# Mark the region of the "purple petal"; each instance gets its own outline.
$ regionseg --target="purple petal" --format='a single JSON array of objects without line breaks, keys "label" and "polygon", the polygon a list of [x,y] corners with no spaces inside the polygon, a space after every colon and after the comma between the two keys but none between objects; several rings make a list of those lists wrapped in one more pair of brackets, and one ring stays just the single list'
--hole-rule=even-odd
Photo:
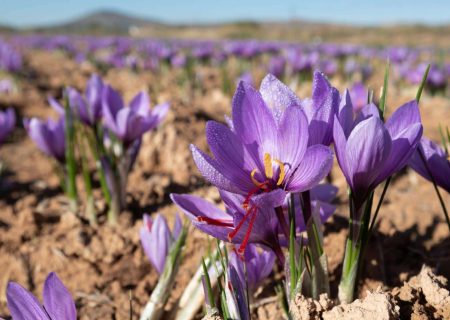
[{"label": "purple petal", "polygon": [[104,85],[101,79],[97,74],[93,74],[89,80],[87,84],[86,91],[86,96],[87,102],[89,106],[91,115],[94,117],[90,119],[96,120],[100,118],[102,109],[102,97],[103,93]]},{"label": "purple petal", "polygon": [[384,166],[383,170],[378,178],[375,182],[375,184],[381,183],[385,179],[403,168],[407,163],[416,149],[422,135],[423,129],[421,123],[415,123],[400,133],[395,140],[392,141],[392,146],[390,154],[385,166]]},{"label": "purple petal", "polygon": [[290,167],[286,167],[286,176],[288,177],[299,165],[307,149],[308,135],[308,123],[305,115],[301,108],[293,105],[287,108],[280,121],[278,132],[278,150],[277,154],[273,154],[272,156],[282,161]]},{"label": "purple petal", "polygon": [[[337,117],[335,117],[333,131],[334,148],[339,165],[343,173],[346,178],[348,184],[351,184],[350,170],[347,161],[346,147],[347,145],[347,139],[342,126]],[[349,134],[351,131],[351,127],[350,129]]]},{"label": "purple petal", "polygon": [[318,185],[312,189],[310,194],[312,200],[318,200],[324,202],[329,202],[333,201],[336,197],[338,191],[337,187],[331,184],[321,184],[319,185]]},{"label": "purple petal", "polygon": [[325,178],[330,171],[333,163],[333,155],[328,147],[321,145],[315,145],[308,148],[296,172],[292,175],[291,180],[288,185],[287,190],[293,192],[300,192],[312,189],[315,186],[319,184],[321,180]]},{"label": "purple petal", "polygon": [[116,116],[119,111],[124,108],[123,101],[119,93],[114,90],[110,86],[106,85],[103,91],[102,102],[102,110],[105,123],[111,130],[115,131],[117,130],[116,125]]},{"label": "purple petal", "polygon": [[41,305],[35,296],[18,284],[13,282],[9,282],[7,288],[7,305],[10,312],[14,320],[49,320],[49,318]]},{"label": "purple petal", "polygon": [[233,109],[232,112],[233,126],[237,136],[246,144],[250,145],[255,144],[260,147],[259,153],[261,160],[264,153],[274,154],[277,150],[276,141],[276,125],[274,117],[262,98],[261,94],[249,85],[241,81],[232,100]]},{"label": "purple petal", "polygon": [[56,100],[53,97],[49,96],[48,99],[47,99],[50,105],[58,114],[63,115],[65,114],[65,110],[63,106]]},{"label": "purple petal", "polygon": [[170,103],[166,102],[156,106],[151,110],[152,120],[152,128],[156,127],[157,126],[163,121],[167,114],[170,108]]},{"label": "purple petal", "polygon": [[44,285],[43,294],[44,306],[51,319],[58,319],[77,320],[77,314],[75,304],[70,293],[61,281],[53,271],[47,277]]},{"label": "purple petal", "polygon": [[41,151],[53,157],[52,150],[50,145],[52,138],[44,123],[40,120],[34,118],[29,121],[28,126],[28,133],[30,137],[35,143]]},{"label": "purple petal", "polygon": [[214,121],[208,121],[206,128],[206,135],[207,141],[216,161],[223,170],[221,172],[240,189],[244,191],[253,189],[255,185],[251,182],[250,173],[254,168],[258,168],[258,163],[254,161],[252,157],[233,132],[226,126]]},{"label": "purple petal", "polygon": [[240,193],[244,192],[238,188],[227,178],[222,174],[223,169],[216,161],[193,145],[190,146],[193,157],[195,163],[201,174],[211,183],[217,187],[231,192]]},{"label": "purple petal", "polygon": [[[234,229],[224,224],[233,224],[232,217],[227,213],[221,210],[209,202],[201,198],[190,195],[171,194],[170,196],[172,200],[185,214],[191,221],[194,226],[200,230],[210,235],[223,241],[228,241],[228,234]],[[206,222],[199,221],[199,217],[204,217],[208,219],[212,219],[216,221],[223,222],[224,225],[218,225],[209,224]]]},{"label": "purple petal", "polygon": [[278,123],[281,119],[283,114],[287,108],[294,105],[299,106],[301,105],[301,101],[292,90],[283,83],[277,79],[273,74],[269,74],[264,77],[261,83],[260,90],[259,90],[263,99],[266,104],[271,110]]},{"label": "purple petal", "polygon": [[[444,150],[440,146],[426,138],[424,136],[420,142],[419,146],[413,154],[409,162],[409,165],[422,176],[430,181],[432,180],[428,172],[430,171],[436,183],[450,193],[450,162]],[[425,158],[426,164],[423,162],[422,158],[419,154],[420,151]]]},{"label": "purple petal", "polygon": [[148,95],[146,91],[141,91],[134,97],[130,103],[130,107],[133,111],[134,112],[144,117],[149,115],[150,111],[150,100]]},{"label": "purple petal", "polygon": [[[348,90],[345,90],[345,91],[341,100],[339,108],[338,116],[339,122],[345,135],[344,137],[347,138],[353,128],[354,124],[353,113],[354,115],[352,103]],[[335,117],[334,124],[335,127],[337,121]]]},{"label": "purple petal", "polygon": [[346,150],[347,162],[349,171],[350,184],[354,193],[359,193],[357,189],[361,189],[361,193],[365,193],[374,187],[374,182],[390,154],[392,142],[389,133],[384,126],[383,122],[378,118],[372,117],[358,124],[351,133],[347,141]]},{"label": "purple petal", "polygon": [[154,220],[151,231],[151,235],[150,252],[153,264],[161,275],[164,270],[165,262],[171,246],[172,244],[171,234],[166,219],[159,213]]},{"label": "purple petal", "polygon": [[417,102],[414,100],[409,102],[398,108],[386,122],[386,127],[390,134],[392,139],[393,140],[397,139],[408,127],[422,122],[421,121],[420,113]]},{"label": "purple petal", "polygon": [[361,122],[371,117],[380,118],[380,111],[377,106],[373,103],[372,103],[365,105],[356,116],[353,126],[354,127]]},{"label": "purple petal", "polygon": [[181,232],[183,227],[183,223],[181,219],[179,214],[177,213],[176,212],[175,221],[175,222],[172,234],[173,234],[173,238],[176,239],[178,238]]}]

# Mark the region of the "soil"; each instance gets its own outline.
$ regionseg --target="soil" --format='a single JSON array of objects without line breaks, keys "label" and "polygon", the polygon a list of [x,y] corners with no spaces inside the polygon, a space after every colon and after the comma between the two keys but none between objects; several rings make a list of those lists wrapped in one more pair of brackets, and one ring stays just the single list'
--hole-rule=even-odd
[{"label": "soil", "polygon": [[[204,133],[206,121],[212,119],[223,121],[223,116],[231,111],[231,95],[222,93],[218,70],[201,68],[202,88],[191,91],[177,85],[176,71],[157,76],[149,72],[124,70],[111,70],[104,74],[105,80],[118,89],[129,99],[142,88],[149,89],[153,103],[171,100],[171,110],[163,125],[157,131],[146,135],[134,170],[129,178],[127,201],[129,209],[122,214],[116,227],[105,223],[105,208],[98,185],[95,192],[99,221],[99,226],[90,226],[81,208],[76,215],[69,212],[66,200],[60,189],[53,162],[38,150],[22,128],[16,129],[10,139],[0,147],[0,158],[6,168],[0,182],[0,316],[7,317],[5,289],[9,280],[19,282],[40,298],[44,280],[49,272],[55,271],[74,296],[80,319],[129,319],[130,305],[135,319],[158,281],[158,275],[147,260],[138,241],[143,213],[163,213],[172,225],[177,210],[168,197],[170,193],[194,193],[216,202],[220,199],[217,192],[202,179],[191,158],[188,145],[193,143],[206,151],[207,147]],[[368,247],[359,288],[360,298],[378,297],[378,293],[366,293],[379,287],[385,292],[391,292],[387,303],[395,298],[399,310],[394,306],[393,312],[400,312],[402,319],[449,319],[449,315],[438,310],[448,310],[448,297],[442,300],[446,281],[450,276],[450,243],[449,232],[432,185],[407,168],[395,176],[379,216],[379,222]],[[24,73],[15,79],[20,91],[9,95],[0,96],[0,108],[14,106],[20,118],[36,116],[40,117],[55,116],[54,112],[45,101],[49,94],[60,98],[62,87],[69,85],[82,89],[92,72],[99,72],[94,66],[87,64],[79,66],[60,53],[33,51],[25,56],[26,66]],[[341,271],[348,212],[344,179],[335,164],[332,174],[333,181],[340,189],[337,213],[325,225],[325,250],[328,255],[332,285],[331,297],[335,297]],[[189,235],[184,258],[167,309],[172,309],[199,265],[202,255],[210,244],[209,238],[193,228]],[[434,96],[424,93],[421,104],[425,134],[434,139],[439,139],[437,124],[450,125],[450,98],[443,96]],[[414,98],[414,90],[393,86],[389,88],[388,110]],[[268,303],[255,309],[253,317],[261,319],[281,319],[282,313],[278,305]],[[275,295],[274,282],[268,281],[255,300],[269,298]],[[348,84],[337,76],[330,81],[341,90]],[[310,84],[304,84],[296,91],[303,97],[310,93]],[[422,264],[430,266],[439,277],[432,275],[423,276]],[[379,71],[379,77],[372,80],[374,87],[381,87],[383,71]],[[425,282],[432,287],[439,284],[440,292],[428,291]],[[418,286],[412,280],[403,286],[403,282],[418,274]],[[445,203],[450,204],[450,196],[442,191]],[[199,310],[198,319],[204,314]]]}]

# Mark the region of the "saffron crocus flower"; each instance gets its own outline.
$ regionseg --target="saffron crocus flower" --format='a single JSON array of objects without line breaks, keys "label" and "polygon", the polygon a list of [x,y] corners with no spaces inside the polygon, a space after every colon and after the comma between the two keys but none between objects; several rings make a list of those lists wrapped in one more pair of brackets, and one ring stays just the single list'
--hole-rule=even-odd
[{"label": "saffron crocus flower", "polygon": [[206,134],[208,143],[214,158],[210,157],[195,146],[191,146],[194,160],[198,168],[204,177],[218,188],[231,192],[245,195],[249,197],[254,194],[265,193],[278,189],[288,192],[299,192],[311,189],[316,185],[327,175],[331,168],[333,156],[329,148],[322,145],[308,146],[309,135],[307,118],[301,108],[299,99],[284,85],[273,76],[267,75],[262,82],[260,92],[257,91],[247,83],[241,81],[233,98],[232,121],[232,126],[228,127],[215,121],[208,121],[206,128]]},{"label": "saffron crocus flower", "polygon": [[276,190],[268,195],[260,195],[253,197],[249,205],[252,209],[250,210],[243,208],[242,204],[245,200],[245,197],[241,195],[219,190],[222,199],[225,205],[225,211],[220,209],[211,203],[197,196],[189,195],[171,194],[172,201],[181,209],[196,228],[220,240],[234,243],[240,245],[238,251],[240,254],[244,253],[247,243],[256,243],[264,245],[270,248],[282,259],[278,254],[280,248],[278,238],[278,221],[273,208],[279,206],[283,203],[285,196],[284,190]]},{"label": "saffron crocus flower", "polygon": [[9,108],[3,112],[0,111],[0,144],[4,142],[13,129],[16,123],[16,118],[14,110],[11,108]]},{"label": "saffron crocus flower", "polygon": [[166,115],[169,108],[169,104],[165,103],[158,105],[151,110],[149,97],[145,91],[140,92],[133,98],[128,107],[125,107],[122,98],[119,93],[109,86],[105,85],[102,102],[104,122],[105,126],[110,130],[127,146],[137,139],[141,137],[144,133],[153,129],[163,120]]},{"label": "saffron crocus flower", "polygon": [[415,150],[420,140],[423,130],[418,106],[416,101],[411,101],[398,108],[387,121],[385,125],[380,118],[378,108],[373,104],[367,104],[356,116],[347,90],[346,91],[337,117],[334,124],[334,138],[336,155],[340,166],[352,191],[352,195],[358,206],[362,204],[372,190],[379,184],[387,178],[404,167]]},{"label": "saffron crocus flower", "polygon": [[41,305],[37,298],[27,290],[20,285],[14,282],[9,282],[7,289],[7,304],[12,316],[14,320],[77,320],[77,314],[75,304],[70,293],[54,272],[51,272],[46,278],[43,291],[43,305]]},{"label": "saffron crocus flower", "polygon": [[147,214],[144,214],[143,218],[144,226],[141,227],[140,232],[140,240],[146,255],[159,274],[162,274],[164,270],[166,260],[172,245],[178,237],[182,228],[182,223],[180,217],[176,214],[175,224],[172,233],[169,228],[166,219],[159,213],[154,220]]},{"label": "saffron crocus flower", "polygon": [[57,121],[49,119],[45,122],[36,118],[32,118],[31,120],[25,119],[24,121],[24,125],[30,137],[35,143],[39,149],[48,155],[53,157],[63,164],[65,160],[65,121],[63,116]]},{"label": "saffron crocus flower", "polygon": [[[441,187],[445,190],[450,193],[450,159],[446,151],[437,144],[430,140],[424,137],[422,137],[417,149],[410,159],[409,164],[414,170],[427,180],[432,181],[429,172],[432,176],[437,185]],[[424,163],[419,153],[421,152],[426,162]]]},{"label": "saffron crocus flower", "polygon": [[[234,266],[240,278],[242,283],[246,283],[251,291],[256,290],[263,280],[267,278],[272,271],[275,260],[275,256],[273,252],[257,246],[253,244],[249,244],[243,256],[243,260],[236,252],[232,251],[230,255],[229,263]],[[245,265],[245,272],[244,269],[244,263]]]},{"label": "saffron crocus flower", "polygon": [[[94,74],[89,80],[86,87],[85,98],[75,89],[71,87],[65,88],[65,94],[67,94],[70,107],[73,111],[80,119],[84,123],[91,126],[95,125],[102,117],[102,99],[104,84],[98,75]],[[58,101],[52,97],[48,97],[48,102],[59,114],[63,115],[65,111],[63,106]]]}]

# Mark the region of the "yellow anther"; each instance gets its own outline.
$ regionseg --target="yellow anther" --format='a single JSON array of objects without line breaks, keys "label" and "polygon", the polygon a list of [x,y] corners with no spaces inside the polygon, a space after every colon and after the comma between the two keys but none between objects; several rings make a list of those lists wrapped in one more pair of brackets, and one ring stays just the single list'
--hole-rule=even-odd
[{"label": "yellow anther", "polygon": [[280,174],[279,172],[279,177],[277,182],[277,186],[281,185],[285,177],[285,167],[284,163],[279,160],[275,159],[274,158],[274,162],[276,162],[279,166]]},{"label": "yellow anther", "polygon": [[265,153],[264,156],[264,164],[266,177],[269,179],[270,179],[274,176],[273,175],[272,159],[269,153]]},{"label": "yellow anther", "polygon": [[258,171],[255,167],[255,169],[253,169],[250,175],[251,177],[252,182],[259,188],[260,188],[265,184],[260,182],[254,177],[257,171]]}]

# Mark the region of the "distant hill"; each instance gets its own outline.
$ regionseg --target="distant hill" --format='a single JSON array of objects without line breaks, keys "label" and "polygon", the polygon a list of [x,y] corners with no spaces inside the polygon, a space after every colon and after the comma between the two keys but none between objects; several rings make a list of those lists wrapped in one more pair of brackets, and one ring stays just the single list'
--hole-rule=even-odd
[{"label": "distant hill", "polygon": [[153,27],[162,26],[163,24],[155,20],[136,17],[114,11],[104,10],[100,11],[94,12],[63,24],[42,27],[31,29],[34,31],[52,33],[75,33],[79,34],[92,33],[117,34],[128,34],[131,28],[136,27]]}]

